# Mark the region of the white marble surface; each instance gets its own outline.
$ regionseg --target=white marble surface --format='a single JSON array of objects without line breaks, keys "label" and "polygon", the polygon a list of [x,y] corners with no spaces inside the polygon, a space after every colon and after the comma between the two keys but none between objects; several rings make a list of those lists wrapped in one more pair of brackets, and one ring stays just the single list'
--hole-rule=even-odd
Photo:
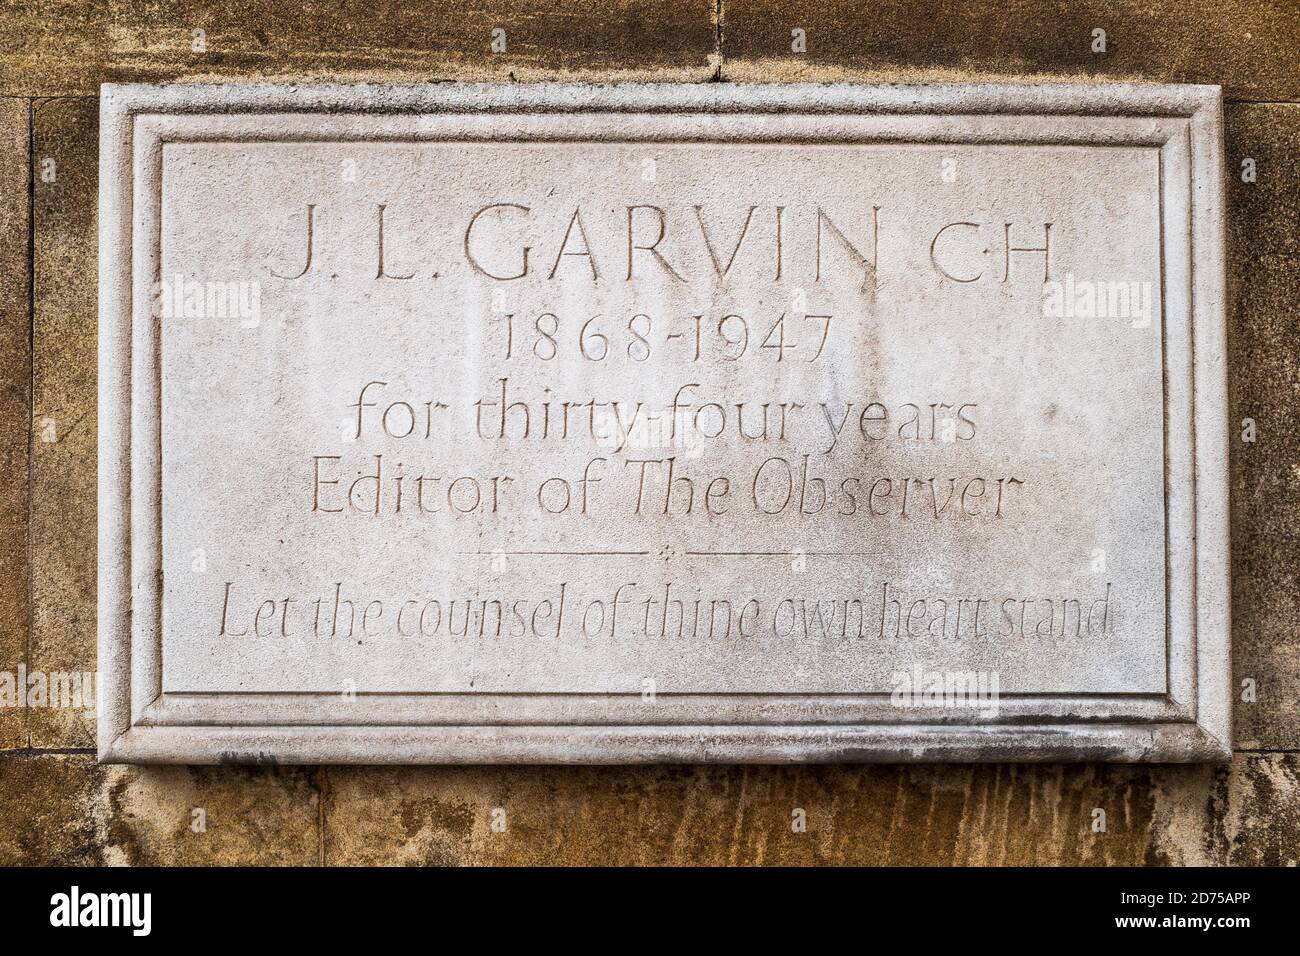
[{"label": "white marble surface", "polygon": [[[1227,748],[1227,559],[1220,126],[1217,89],[1200,87],[131,87],[105,87],[101,233],[101,654],[109,670],[100,756],[110,760],[347,760],[1214,759]],[[899,688],[936,678],[969,678],[997,696],[900,707]]]}]

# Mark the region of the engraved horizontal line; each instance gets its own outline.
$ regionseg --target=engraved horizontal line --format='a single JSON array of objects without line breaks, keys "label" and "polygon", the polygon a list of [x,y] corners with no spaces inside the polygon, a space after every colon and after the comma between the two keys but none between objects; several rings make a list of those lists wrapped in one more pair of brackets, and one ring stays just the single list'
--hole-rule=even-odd
[{"label": "engraved horizontal line", "polygon": [[[515,550],[495,549],[457,552],[462,556],[649,556],[653,553],[648,550],[584,550],[580,551],[560,550]],[[877,552],[857,551],[820,551],[795,549],[776,551],[735,551],[685,550],[680,554],[692,556],[741,557],[789,557],[793,555],[846,557],[855,556],[873,556]]]},{"label": "engraved horizontal line", "polygon": [[499,549],[490,551],[476,551],[458,552],[463,556],[471,555],[480,556],[607,556],[648,556],[651,552],[643,550],[594,550],[576,551],[554,550],[520,550],[516,551]]},{"label": "engraved horizontal line", "polygon": [[779,551],[728,551],[686,550],[685,554],[693,556],[742,557],[790,557],[795,555],[848,557],[853,556],[873,556],[878,552],[852,551],[816,551],[797,549],[787,549]]}]

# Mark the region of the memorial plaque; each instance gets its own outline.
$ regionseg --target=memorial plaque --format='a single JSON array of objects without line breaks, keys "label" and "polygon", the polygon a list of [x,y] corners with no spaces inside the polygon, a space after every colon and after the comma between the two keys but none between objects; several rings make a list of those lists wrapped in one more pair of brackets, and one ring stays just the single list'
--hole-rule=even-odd
[{"label": "memorial plaque", "polygon": [[131,762],[549,762],[983,760],[1216,760],[1230,754],[1226,381],[1221,113],[1218,88],[1173,86],[715,86],[105,86],[102,97],[100,459],[100,759]]}]

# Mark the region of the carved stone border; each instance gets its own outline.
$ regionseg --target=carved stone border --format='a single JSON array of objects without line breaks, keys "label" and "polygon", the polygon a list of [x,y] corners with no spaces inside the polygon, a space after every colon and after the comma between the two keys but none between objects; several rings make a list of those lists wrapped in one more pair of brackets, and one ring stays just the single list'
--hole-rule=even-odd
[{"label": "carved stone border", "polygon": [[[807,762],[812,761],[1208,761],[1231,757],[1231,730],[1225,254],[1222,119],[1219,87],[1158,85],[671,85],[495,84],[294,86],[254,85],[104,85],[101,94],[99,458],[99,757],[104,762],[479,763]],[[329,117],[348,115],[351,126],[434,139],[450,117],[463,133],[489,140],[511,115],[540,138],[626,137],[632,120],[643,124],[645,138],[716,140],[746,129],[746,116],[778,114],[800,140],[1144,145],[1160,153],[1165,400],[1168,687],[1164,695],[1004,695],[999,719],[972,724],[950,711],[901,715],[880,695],[663,695],[657,725],[640,724],[625,695],[362,695],[353,720],[343,727],[308,694],[164,695],[161,690],[161,538],[158,326],[149,309],[157,266],[162,142],[224,138],[277,139],[293,135],[294,115],[310,117],[311,134],[358,138]]]}]

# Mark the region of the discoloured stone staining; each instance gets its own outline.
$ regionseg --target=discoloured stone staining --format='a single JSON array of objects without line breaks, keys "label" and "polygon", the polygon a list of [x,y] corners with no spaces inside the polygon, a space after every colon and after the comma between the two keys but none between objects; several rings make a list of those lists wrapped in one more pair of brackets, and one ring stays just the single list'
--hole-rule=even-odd
[{"label": "discoloured stone staining", "polygon": [[[96,609],[97,273],[98,110],[95,101],[78,99],[35,100],[33,117],[34,151],[38,164],[34,193],[34,276],[32,496],[30,510],[32,528],[33,606],[30,668],[36,672],[84,675],[96,671]],[[95,737],[94,710],[42,707],[30,709],[31,745],[37,748],[92,746]]]},{"label": "discoloured stone staining", "polygon": [[[1300,858],[1295,839],[1300,768],[1294,755],[1239,755],[1231,768],[1094,766],[633,768],[338,768],[332,769],[100,767],[87,755],[10,756],[0,779],[0,864],[136,864],[269,863],[515,865],[529,864],[810,865],[827,863],[965,865],[1295,864]],[[794,808],[807,811],[807,832],[790,830]],[[1107,832],[1092,833],[1092,813],[1106,810]],[[192,830],[195,809],[206,811],[206,833]],[[493,830],[496,810],[504,811],[505,830]]]},{"label": "discoloured stone staining", "polygon": [[[29,103],[25,99],[0,99],[0,671],[14,673],[26,662],[29,614],[27,485],[29,472],[30,344],[29,266],[27,240],[29,233]],[[0,708],[0,750],[25,746],[27,740],[26,709],[20,706]]]},{"label": "discoloured stone staining", "polygon": [[261,768],[140,768],[98,766],[91,755],[78,754],[7,755],[0,779],[0,865],[30,864],[67,865],[188,865],[254,863],[273,865],[310,865],[319,862],[318,794],[308,771]]},{"label": "discoloured stone staining", "polygon": [[[323,838],[327,863],[463,864],[594,863],[740,864],[905,863],[996,865],[1014,864],[1295,863],[1293,833],[1297,767],[1291,758],[1242,757],[1230,773],[1209,768],[1179,768],[1171,773],[1141,768],[997,767],[931,768],[656,768],[652,770],[519,768],[508,775],[481,769],[352,769],[330,771]],[[97,768],[85,757],[15,758],[2,795],[8,809],[24,787],[44,788],[60,798],[27,815],[22,825],[4,814],[0,858],[5,862],[115,863],[312,862],[318,849],[311,775],[305,771]],[[1094,835],[1088,823],[1094,808],[1107,809],[1108,832]],[[808,832],[793,834],[789,822],[794,807],[807,809]],[[191,812],[206,809],[208,833],[193,833]],[[505,810],[505,832],[492,830],[493,810]],[[1223,826],[1210,826],[1210,811],[1219,808]]]},{"label": "discoloured stone staining", "polygon": [[1251,760],[1248,774],[1227,778],[1226,814],[1222,822],[1227,861],[1234,865],[1295,866],[1300,858],[1300,799],[1300,763],[1294,754],[1266,754]]},{"label": "discoloured stone staining", "polygon": [[100,82],[193,80],[326,79],[355,82],[453,80],[527,80],[572,77],[704,81],[716,73],[715,0],[611,0],[571,5],[542,0],[474,2],[452,0],[433,9],[404,3],[340,3],[318,8],[260,0],[248,3],[225,0],[122,0],[100,5],[71,0],[42,3],[22,1],[7,5],[0,41],[0,95],[97,95]]},{"label": "discoloured stone staining", "polygon": [[[726,78],[897,80],[1132,78],[1223,83],[1228,99],[1228,170],[1247,154],[1260,161],[1257,184],[1230,184],[1232,418],[1256,417],[1260,439],[1233,447],[1235,678],[1257,677],[1259,703],[1236,705],[1238,746],[1273,752],[1239,752],[1230,767],[1032,766],[709,768],[101,768],[88,752],[32,753],[6,713],[0,719],[0,864],[265,862],[394,863],[1011,863],[1292,864],[1300,862],[1300,736],[1294,571],[1300,522],[1295,505],[1300,329],[1296,327],[1300,111],[1300,74],[1296,8],[1257,0],[1231,2],[1078,4],[1066,15],[1053,3],[1013,0],[997,18],[976,17],[959,3],[889,2],[870,7],[763,3],[723,9]],[[362,24],[344,7],[332,22],[275,4],[93,4],[10,4],[0,28],[0,94],[92,96],[103,79],[263,78],[423,79],[469,75],[506,78],[515,66],[487,58],[488,24],[498,13],[452,8],[437,23],[384,12]],[[642,40],[572,51],[572,19],[546,27],[549,4],[536,4],[532,73],[559,79],[576,63],[611,78],[624,71],[648,78],[704,78],[714,70],[714,2],[653,5],[603,3],[592,30],[640,27]],[[94,173],[71,183],[88,209],[36,217],[53,231],[36,237],[62,318],[44,341],[48,382],[92,380],[95,349]],[[53,521],[40,548],[36,596],[94,609],[93,526],[61,529]],[[24,105],[3,112],[0,184],[5,309],[10,308],[15,249],[26,249],[26,221],[10,190],[26,178]],[[37,104],[48,142],[76,165],[95,154],[94,100]],[[59,463],[81,496],[95,485],[94,441]],[[0,347],[4,381],[22,383],[30,356]],[[8,613],[26,570],[6,563],[0,605]],[[205,27],[217,53],[206,61],[187,52],[191,27]],[[1107,26],[1113,55],[1094,59],[1085,44],[1092,25]],[[90,736],[55,725],[46,746],[85,746]],[[810,35],[807,58],[787,53],[790,27],[803,25]],[[83,622],[66,660],[84,661],[92,626]],[[195,807],[207,808],[207,834],[190,830]],[[807,833],[789,830],[795,807],[807,809]],[[1108,812],[1105,835],[1090,831],[1095,808]],[[0,648],[26,647],[5,622]],[[506,831],[493,832],[491,812],[506,810]],[[292,41],[299,22],[320,40]],[[52,212],[58,196],[38,193],[38,206]],[[478,53],[447,53],[472,40]]]},{"label": "discoloured stone staining", "polygon": [[[1300,178],[1300,105],[1235,105],[1227,109],[1227,163],[1230,179],[1230,282],[1231,424],[1244,433],[1247,418],[1254,422],[1255,442],[1232,441],[1232,489],[1234,669],[1239,694],[1244,680],[1255,681],[1256,701],[1238,701],[1235,711],[1237,745],[1251,749],[1300,748],[1300,643],[1295,636],[1300,617],[1300,459],[1300,432],[1294,427],[1300,412],[1300,351],[1295,347],[1300,328],[1295,317],[1296,271],[1300,258],[1300,206],[1295,199],[1295,187]],[[1255,183],[1241,181],[1242,162],[1254,160]]]},{"label": "discoloured stone staining", "polygon": [[[723,78],[730,81],[968,82],[973,79],[1149,81],[1221,84],[1227,98],[1237,100],[1291,100],[1300,96],[1300,8],[1262,0],[1183,4],[1175,0],[1077,0],[1068,4],[1042,0],[1010,0],[991,12],[983,5],[950,0],[887,0],[867,5],[848,0],[763,0],[723,5]],[[806,54],[792,52],[792,29],[805,31]],[[1106,30],[1105,52],[1093,52],[1095,29]]]}]

